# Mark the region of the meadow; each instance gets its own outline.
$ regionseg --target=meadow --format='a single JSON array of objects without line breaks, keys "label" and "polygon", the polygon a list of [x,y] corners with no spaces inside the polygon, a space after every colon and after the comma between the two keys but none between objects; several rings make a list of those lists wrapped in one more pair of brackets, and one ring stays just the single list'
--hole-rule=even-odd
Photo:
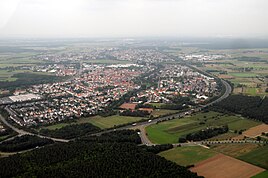
[{"label": "meadow", "polygon": [[178,165],[187,166],[192,165],[199,162],[203,160],[205,160],[217,154],[217,153],[211,150],[198,146],[194,146],[190,147],[177,147],[157,154],[169,160],[178,164]]},{"label": "meadow", "polygon": [[261,147],[252,151],[248,153],[238,157],[240,159],[247,162],[263,168],[268,169],[268,145],[267,145],[263,147]]},{"label": "meadow", "polygon": [[[169,143],[177,143],[179,137],[184,136],[190,133],[196,132],[200,130],[204,129],[210,126],[217,126],[228,125],[229,129],[229,133],[233,136],[239,135],[234,133],[235,129],[237,131],[247,129],[260,124],[260,123],[255,121],[246,119],[240,116],[232,115],[226,115],[221,113],[210,111],[211,112],[197,113],[191,116],[187,116],[183,118],[179,118],[151,125],[145,128],[149,139],[154,143],[164,144]],[[222,138],[223,139],[229,139],[230,135]],[[219,139],[218,135],[215,139]]]}]

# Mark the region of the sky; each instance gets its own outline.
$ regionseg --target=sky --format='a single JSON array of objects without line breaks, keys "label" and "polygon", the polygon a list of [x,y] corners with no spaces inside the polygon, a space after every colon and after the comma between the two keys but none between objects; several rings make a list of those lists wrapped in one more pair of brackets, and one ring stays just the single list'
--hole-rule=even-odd
[{"label": "sky", "polygon": [[32,37],[36,38],[71,37],[253,37],[268,38],[268,0],[0,0],[0,37]]}]

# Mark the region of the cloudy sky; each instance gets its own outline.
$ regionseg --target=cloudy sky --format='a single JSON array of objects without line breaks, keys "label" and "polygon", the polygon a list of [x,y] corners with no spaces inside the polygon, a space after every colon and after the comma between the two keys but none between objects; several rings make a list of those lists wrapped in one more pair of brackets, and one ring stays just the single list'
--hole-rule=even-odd
[{"label": "cloudy sky", "polygon": [[184,37],[268,37],[268,0],[0,0],[0,37],[147,37],[169,36]]}]

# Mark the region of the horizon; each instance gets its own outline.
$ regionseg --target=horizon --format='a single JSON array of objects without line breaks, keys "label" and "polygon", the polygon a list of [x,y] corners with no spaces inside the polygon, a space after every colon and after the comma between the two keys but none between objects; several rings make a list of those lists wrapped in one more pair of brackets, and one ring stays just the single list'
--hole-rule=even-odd
[{"label": "horizon", "polygon": [[199,0],[181,0],[177,1],[171,0],[114,0],[110,1],[104,0],[80,0],[76,1],[66,0],[59,0],[55,1],[49,0],[2,0],[0,3],[0,38],[114,38],[173,37],[182,38],[186,37],[203,38],[268,38],[268,25],[266,25],[268,14],[265,8],[268,4],[266,0],[241,0],[233,1],[229,0],[225,1]]}]

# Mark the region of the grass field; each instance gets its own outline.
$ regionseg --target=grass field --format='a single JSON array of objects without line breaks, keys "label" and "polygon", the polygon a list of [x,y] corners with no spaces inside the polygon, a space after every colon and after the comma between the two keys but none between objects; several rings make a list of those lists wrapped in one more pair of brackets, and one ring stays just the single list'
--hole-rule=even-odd
[{"label": "grass field", "polygon": [[163,105],[165,104],[163,103],[150,103],[150,105],[155,106],[153,107],[159,108]]},{"label": "grass field", "polygon": [[70,125],[69,123],[57,123],[59,124],[49,125],[51,126],[47,126],[44,128],[51,130],[59,129],[65,126]]},{"label": "grass field", "polygon": [[[177,143],[179,137],[184,136],[190,133],[196,132],[209,126],[215,126],[228,125],[230,130],[230,134],[232,134],[232,138],[236,134],[232,133],[235,130],[247,129],[254,126],[258,125],[261,123],[251,120],[245,119],[239,116],[224,115],[220,113],[215,112],[211,112],[194,114],[193,116],[181,118],[163,122],[146,127],[146,131],[150,140],[154,143],[158,143],[162,144],[169,143]],[[214,139],[219,139],[218,137]],[[227,136],[229,135],[224,135]]]},{"label": "grass field", "polygon": [[236,158],[240,156],[248,153],[254,150],[259,148],[260,146],[256,144],[253,144],[247,143],[245,144],[223,144],[213,145],[212,144],[211,149],[220,153],[222,153]]},{"label": "grass field", "polygon": [[177,147],[163,152],[159,153],[159,155],[165,158],[178,164],[183,166],[192,165],[198,162],[209,158],[217,154],[217,153],[211,150],[198,146],[194,146],[192,147]]},{"label": "grass field", "polygon": [[170,110],[160,109],[157,109],[153,110],[154,111],[150,114],[153,115],[155,117],[164,116],[162,115],[172,114],[178,112],[177,110]]},{"label": "grass field", "polygon": [[267,178],[268,176],[268,171],[264,171],[264,172],[258,174],[252,177],[253,178]]},{"label": "grass field", "polygon": [[256,77],[256,74],[249,72],[241,72],[237,73],[229,73],[227,74],[235,77],[247,78],[252,77]]},{"label": "grass field", "polygon": [[240,159],[247,162],[263,168],[268,169],[268,146],[263,146],[265,147],[261,147],[252,151],[248,153],[238,157]]},{"label": "grass field", "polygon": [[77,121],[79,123],[90,123],[94,125],[103,129],[106,128],[111,128],[117,125],[125,124],[140,121],[141,119],[145,119],[146,118],[138,117],[133,117],[125,116],[113,115],[115,116],[111,116],[105,117],[97,116],[86,118],[82,118]]}]

